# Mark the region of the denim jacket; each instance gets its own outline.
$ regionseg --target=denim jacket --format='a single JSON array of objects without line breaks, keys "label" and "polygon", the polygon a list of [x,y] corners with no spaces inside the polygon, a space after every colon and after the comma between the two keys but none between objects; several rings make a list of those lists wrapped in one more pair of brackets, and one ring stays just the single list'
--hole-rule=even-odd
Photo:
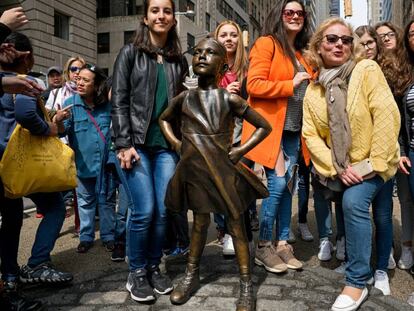
[{"label": "denim jacket", "polygon": [[68,98],[64,103],[63,107],[74,104],[71,110],[71,117],[64,121],[65,135],[68,135],[70,145],[75,152],[75,161],[79,178],[86,178],[99,177],[103,166],[103,161],[106,161],[108,149],[87,112],[88,111],[91,113],[105,138],[108,144],[110,140],[111,106],[109,102],[96,107],[92,110],[87,106],[79,95],[75,94],[74,96]]}]

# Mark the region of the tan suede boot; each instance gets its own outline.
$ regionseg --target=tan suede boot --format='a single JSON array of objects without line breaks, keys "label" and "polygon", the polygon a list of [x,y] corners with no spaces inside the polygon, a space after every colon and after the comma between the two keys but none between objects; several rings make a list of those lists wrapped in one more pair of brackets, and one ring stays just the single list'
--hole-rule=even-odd
[{"label": "tan suede boot", "polygon": [[237,302],[237,306],[236,311],[252,311],[254,310],[254,306],[253,289],[252,282],[250,278],[250,275],[242,275],[240,278],[240,294],[239,298]]},{"label": "tan suede boot", "polygon": [[176,304],[183,304],[187,302],[190,298],[192,294],[196,292],[200,286],[199,271],[199,264],[189,263],[188,262],[186,270],[186,275],[174,289],[170,296],[171,303]]}]

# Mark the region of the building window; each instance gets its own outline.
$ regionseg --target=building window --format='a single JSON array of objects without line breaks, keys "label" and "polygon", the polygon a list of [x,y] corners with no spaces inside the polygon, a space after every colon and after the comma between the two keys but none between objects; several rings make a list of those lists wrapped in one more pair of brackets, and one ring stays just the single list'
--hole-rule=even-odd
[{"label": "building window", "polygon": [[234,12],[232,8],[226,1],[222,0],[217,0],[217,7],[219,12],[226,18],[230,20],[234,19],[233,18],[233,12]]},{"label": "building window", "polygon": [[234,12],[235,18],[234,16],[234,21],[239,25],[241,29],[245,28],[247,25],[247,24],[244,20],[238,13]]},{"label": "building window", "polygon": [[70,17],[56,11],[54,11],[54,36],[65,40],[69,40],[69,21]]},{"label": "building window", "polygon": [[109,53],[110,49],[110,37],[109,33],[98,33],[97,40],[97,53],[100,54]]},{"label": "building window", "polygon": [[245,5],[247,4],[246,1],[247,0],[236,0],[236,1],[243,10],[246,11],[247,6]]},{"label": "building window", "polygon": [[187,50],[189,54],[193,55],[194,52],[193,49],[195,45],[195,38],[192,34],[188,33],[187,34]]},{"label": "building window", "polygon": [[97,3],[97,17],[100,18],[110,17],[110,0],[98,0]]},{"label": "building window", "polygon": [[211,21],[210,20],[211,18],[209,13],[206,13],[205,16],[205,30],[209,32],[211,31],[211,24],[210,26]]},{"label": "building window", "polygon": [[135,31],[125,31],[124,34],[124,45],[126,45],[133,42],[135,35]]}]

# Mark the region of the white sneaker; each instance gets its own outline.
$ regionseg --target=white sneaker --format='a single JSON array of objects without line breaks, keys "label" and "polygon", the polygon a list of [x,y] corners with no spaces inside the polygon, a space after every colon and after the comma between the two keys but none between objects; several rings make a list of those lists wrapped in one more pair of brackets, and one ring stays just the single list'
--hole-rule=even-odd
[{"label": "white sneaker", "polygon": [[388,267],[386,267],[390,270],[395,269],[396,267],[396,263],[394,257],[393,258],[394,253],[394,249],[392,247],[390,254],[388,262]]},{"label": "white sneaker", "polygon": [[336,243],[336,258],[341,261],[344,261],[345,259],[345,237],[341,237]]},{"label": "white sneaker", "polygon": [[413,265],[414,264],[413,259],[412,248],[403,245],[402,247],[402,251],[401,256],[398,262],[398,267],[403,270],[407,270],[411,268]]},{"label": "white sneaker", "polygon": [[332,243],[327,239],[329,238],[324,238],[320,240],[318,256],[318,259],[321,261],[328,261],[332,258],[331,254],[333,251],[333,247]]},{"label": "white sneaker", "polygon": [[341,262],[340,266],[339,266],[333,270],[336,271],[334,272],[341,274],[345,274],[346,266],[346,262],[344,261],[342,262]]},{"label": "white sneaker", "polygon": [[298,228],[299,236],[300,236],[302,240],[307,241],[313,241],[314,238],[308,227],[307,223],[300,223],[298,224]]},{"label": "white sneaker", "polygon": [[291,229],[289,229],[289,237],[287,242],[290,244],[292,244],[296,242],[296,238],[295,235]]},{"label": "white sneaker", "polygon": [[224,238],[223,251],[223,255],[227,256],[234,255],[235,255],[235,252],[233,243],[232,238],[229,234],[225,234]]},{"label": "white sneaker", "polygon": [[414,306],[414,292],[412,292],[409,297],[407,301],[408,304],[412,306]]},{"label": "white sneaker", "polygon": [[375,273],[374,278],[375,284],[374,282],[374,287],[380,290],[385,295],[390,295],[391,293],[390,291],[389,280],[388,276],[386,272],[381,270],[376,270]]}]

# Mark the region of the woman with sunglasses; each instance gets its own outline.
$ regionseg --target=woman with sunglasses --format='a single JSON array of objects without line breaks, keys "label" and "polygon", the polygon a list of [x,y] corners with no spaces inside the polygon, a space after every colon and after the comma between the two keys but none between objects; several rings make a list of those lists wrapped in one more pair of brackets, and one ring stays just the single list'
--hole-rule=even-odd
[{"label": "woman with sunglasses", "polygon": [[[168,277],[160,272],[159,267],[166,230],[166,210],[164,201],[168,183],[174,173],[178,157],[164,137],[158,123],[159,117],[173,97],[179,94],[184,88],[183,83],[188,71],[188,65],[181,53],[181,48],[176,28],[175,11],[175,0],[144,0],[144,14],[141,20],[133,43],[123,47],[118,56],[114,68],[112,92],[113,111],[112,116],[115,143],[121,165],[125,172],[133,203],[129,211],[127,229],[129,274],[126,287],[135,301],[142,302],[155,300],[154,291],[160,294],[167,294],[174,289]],[[180,129],[174,124],[174,130]]]},{"label": "woman with sunglasses", "polygon": [[[270,272],[279,273],[291,269],[302,269],[302,263],[295,258],[292,247],[288,243],[291,218],[292,196],[294,189],[289,189],[287,185],[296,179],[298,158],[301,145],[302,107],[302,100],[312,72],[310,68],[302,58],[302,50],[306,47],[308,40],[308,22],[303,1],[284,0],[278,2],[270,12],[265,23],[263,35],[255,43],[250,53],[247,86],[250,105],[262,115],[273,127],[273,131],[266,139],[245,156],[249,159],[264,166],[268,182],[270,196],[263,200],[259,218],[260,226],[259,240],[255,256],[255,263],[262,266]],[[244,121],[242,133],[242,144],[249,138],[255,128]],[[279,220],[279,229],[273,239],[273,228],[277,216]],[[305,151],[305,157],[308,163],[309,157]]]},{"label": "woman with sunglasses", "polygon": [[346,285],[332,306],[332,310],[357,310],[368,294],[366,285],[371,276],[370,262],[372,230],[369,209],[372,202],[374,210],[381,203],[374,200],[376,195],[381,188],[396,172],[399,155],[399,150],[397,141],[400,123],[399,111],[386,80],[378,64],[370,60],[359,60],[354,51],[353,34],[352,27],[340,18],[331,18],[322,23],[311,38],[309,49],[309,61],[319,72],[317,80],[309,85],[304,99],[303,132],[321,188],[333,192],[335,187],[337,196],[341,196],[346,236],[347,264],[345,273],[346,277]]},{"label": "woman with sunglasses", "polygon": [[64,83],[63,87],[56,89],[50,93],[49,97],[46,103],[46,108],[56,110],[61,109],[66,99],[76,94],[76,82],[79,76],[79,72],[81,68],[85,65],[84,59],[78,56],[75,57],[71,57],[66,63],[63,69]]},{"label": "woman with sunglasses", "polygon": [[80,232],[79,236],[80,242],[77,248],[77,253],[86,253],[92,247],[95,236],[95,217],[97,205],[99,209],[100,237],[104,245],[114,246],[114,235],[115,217],[112,205],[107,203],[107,197],[110,190],[101,182],[104,178],[106,173],[103,169],[104,163],[108,157],[108,144],[110,140],[111,105],[108,99],[108,90],[106,86],[106,76],[100,68],[92,65],[87,65],[78,71],[77,80],[77,93],[64,101],[63,110],[71,109],[71,117],[64,122],[64,127],[61,132],[68,136],[70,146],[75,152],[75,159],[77,171],[78,183],[76,190],[80,220]]}]

